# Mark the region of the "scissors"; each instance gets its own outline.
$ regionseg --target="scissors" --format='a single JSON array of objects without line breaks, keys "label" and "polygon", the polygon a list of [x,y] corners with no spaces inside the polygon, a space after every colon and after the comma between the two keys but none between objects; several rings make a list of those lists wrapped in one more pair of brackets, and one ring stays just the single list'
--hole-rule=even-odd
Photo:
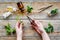
[{"label": "scissors", "polygon": [[[41,30],[39,30],[39,28],[37,28],[38,26],[37,27],[33,27],[35,30],[40,35],[41,34],[40,32],[44,33]],[[32,23],[33,25],[36,26],[36,24],[32,23],[33,20],[34,20],[29,17],[29,16],[26,17],[29,19],[30,23]],[[37,28],[37,29],[36,28]],[[38,31],[37,30],[38,30]]]},{"label": "scissors", "polygon": [[40,13],[41,12],[53,6],[54,5],[49,5],[49,6],[38,9],[39,11],[40,9]]},{"label": "scissors", "polygon": [[[29,19],[30,23],[31,23],[36,26],[36,24],[34,23],[34,20],[28,16],[26,17]],[[33,23],[32,23],[33,22]]]}]

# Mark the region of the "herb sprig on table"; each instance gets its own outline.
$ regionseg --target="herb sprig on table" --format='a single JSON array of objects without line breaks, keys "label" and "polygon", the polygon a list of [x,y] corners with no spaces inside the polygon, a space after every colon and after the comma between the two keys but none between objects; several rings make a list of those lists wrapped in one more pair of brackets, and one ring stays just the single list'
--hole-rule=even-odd
[{"label": "herb sprig on table", "polygon": [[7,35],[15,34],[16,33],[16,29],[14,28],[12,29],[9,23],[6,25],[5,24],[5,28]]},{"label": "herb sprig on table", "polygon": [[44,28],[47,33],[51,33],[54,32],[54,28],[52,24],[50,23],[48,23],[48,27],[46,28]]},{"label": "herb sprig on table", "polygon": [[54,15],[58,13],[58,9],[53,9],[52,11],[51,9],[51,14]]},{"label": "herb sprig on table", "polygon": [[49,16],[53,16],[57,14],[58,14],[58,9],[55,9],[51,10],[51,12],[47,15]]},{"label": "herb sprig on table", "polygon": [[27,6],[27,12],[30,13],[32,12],[33,8],[31,6]]}]

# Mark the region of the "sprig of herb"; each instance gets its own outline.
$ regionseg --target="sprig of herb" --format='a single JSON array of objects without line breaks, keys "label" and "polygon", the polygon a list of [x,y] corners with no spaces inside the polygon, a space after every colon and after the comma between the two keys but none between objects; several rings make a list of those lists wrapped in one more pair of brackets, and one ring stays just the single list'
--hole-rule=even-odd
[{"label": "sprig of herb", "polygon": [[55,31],[54,30],[53,25],[52,26],[49,22],[48,25],[48,27],[46,28],[44,28],[47,33],[51,33]]},{"label": "sprig of herb", "polygon": [[9,23],[5,26],[5,27],[7,35],[11,35],[11,33],[14,34],[16,33],[15,27],[13,30],[11,27]]},{"label": "sprig of herb", "polygon": [[58,9],[54,9],[53,10],[52,9],[50,13],[52,14],[50,15],[56,15],[58,13]]},{"label": "sprig of herb", "polygon": [[32,12],[33,8],[31,6],[27,6],[27,12],[30,13]]}]

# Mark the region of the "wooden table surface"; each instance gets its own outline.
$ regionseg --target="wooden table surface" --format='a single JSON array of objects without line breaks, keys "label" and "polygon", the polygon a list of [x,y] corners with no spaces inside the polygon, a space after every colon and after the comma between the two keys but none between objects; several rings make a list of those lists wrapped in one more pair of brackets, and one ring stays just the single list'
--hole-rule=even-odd
[{"label": "wooden table surface", "polygon": [[[59,12],[56,16],[52,17],[48,17],[46,11],[49,11],[54,8],[58,8],[60,11],[60,2],[36,2],[32,3],[32,6],[35,10],[45,6],[47,6],[51,4],[54,6],[40,13],[35,12],[37,13],[34,12],[33,14],[29,15],[31,17],[37,20],[41,21],[41,22],[45,28],[46,26],[47,28],[47,24],[50,22],[54,27],[54,32],[49,34],[48,34],[51,40],[59,40],[60,38],[60,14]],[[6,33],[5,29],[3,25],[5,25],[9,23],[10,23],[12,28],[14,28],[16,23],[16,16],[18,15],[14,14],[13,14],[10,16],[5,20],[3,19],[1,15],[4,13],[0,12],[0,40],[16,40],[16,35],[9,35],[11,36],[6,35]],[[33,30],[26,16],[27,15],[22,15],[24,16],[20,15],[20,19],[24,22],[24,40],[41,40],[40,36]],[[8,6],[12,6],[17,7],[16,4],[17,3],[0,3],[0,10],[1,10],[7,7]],[[24,2],[26,3],[23,3],[25,7],[30,3]],[[58,33],[57,34],[57,32],[58,32]]]},{"label": "wooden table surface", "polygon": [[[41,8],[52,4],[53,6],[50,8],[40,13],[36,12],[32,13],[34,14],[28,15],[34,18],[35,19],[40,19],[45,20],[43,19],[48,20],[55,20],[60,19],[60,2],[34,2],[33,1],[32,6],[34,8],[35,12],[36,10]],[[17,7],[16,3],[0,3],[0,15],[0,19],[4,19],[3,18],[1,15],[4,13],[2,12],[1,11],[4,10],[4,8],[7,8],[5,7],[10,6]],[[47,15],[47,11],[50,11],[55,8],[58,8],[59,12],[56,16],[52,17],[48,17]],[[12,20],[12,19],[15,20],[17,15],[16,14],[12,14],[12,15],[7,18],[7,19]],[[25,19],[23,20],[27,19],[25,15],[24,16],[20,15],[20,19]],[[26,3],[23,3],[25,7],[25,9],[27,5],[31,3],[24,2]]]}]

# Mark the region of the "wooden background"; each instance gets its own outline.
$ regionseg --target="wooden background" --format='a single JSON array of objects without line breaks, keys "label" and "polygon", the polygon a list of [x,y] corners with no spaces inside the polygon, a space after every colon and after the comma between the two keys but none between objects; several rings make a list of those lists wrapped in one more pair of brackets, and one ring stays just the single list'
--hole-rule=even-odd
[{"label": "wooden background", "polygon": [[[50,11],[51,9],[56,8],[60,9],[60,2],[35,2],[31,4],[33,5],[32,6],[34,9],[37,8],[35,9],[39,8],[38,9],[42,7],[47,6],[51,4],[55,5],[54,6],[40,13],[37,13],[29,15],[31,17],[35,19],[36,20],[42,21],[41,22],[45,28],[46,26],[47,28],[47,24],[50,22],[54,27],[54,32],[49,34],[48,34],[51,40],[60,40],[60,10],[58,14],[59,15],[57,15],[53,17],[48,17],[46,13],[46,11]],[[10,23],[12,28],[15,27],[16,21],[16,16],[18,15],[13,15],[12,13],[11,17],[10,15],[5,21],[1,15],[3,14],[0,12],[0,40],[16,40],[16,35],[9,35],[11,36],[6,35],[6,32],[3,25],[7,25],[5,24]],[[22,14],[19,19],[21,19],[24,23],[24,40],[41,40],[40,36],[33,30],[26,16],[22,16]],[[16,6],[16,3],[0,3],[0,10],[3,10],[1,9],[6,8],[6,6],[10,5],[11,6]],[[25,5],[26,3],[26,5],[30,4],[28,2],[23,4]],[[38,6],[39,7],[37,7],[37,6]]]},{"label": "wooden background", "polygon": [[[51,40],[59,40],[60,38],[60,20],[54,20],[56,21],[52,20],[40,20],[44,27],[47,27],[47,25],[50,21],[51,23],[54,27],[54,31],[55,32],[48,34]],[[5,24],[10,23],[12,28],[15,27],[16,21],[17,20],[0,20],[0,40],[16,40],[16,35],[9,35],[11,36],[6,35],[6,33],[5,29],[3,25],[7,25]],[[33,30],[28,20],[23,20],[24,24],[25,22],[24,27],[24,40],[41,40],[40,36]],[[57,34],[57,32],[58,32],[58,33]]]}]

